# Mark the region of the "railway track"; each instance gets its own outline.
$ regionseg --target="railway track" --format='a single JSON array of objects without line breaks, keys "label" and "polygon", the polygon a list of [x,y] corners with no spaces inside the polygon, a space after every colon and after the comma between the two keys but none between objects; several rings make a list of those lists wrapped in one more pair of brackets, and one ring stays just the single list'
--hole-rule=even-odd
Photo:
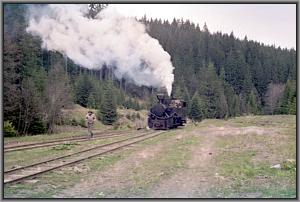
[{"label": "railway track", "polygon": [[[95,132],[94,134],[95,136],[105,134],[114,134],[127,133],[133,131],[131,130],[116,131],[112,131],[111,129],[106,129],[99,132]],[[66,137],[61,138],[61,137],[54,138],[50,141],[58,141],[68,139],[84,138],[88,135],[72,135],[74,136]],[[7,147],[12,147],[21,145],[25,145],[20,143],[23,143],[19,141],[12,141],[4,143],[4,146]],[[32,143],[31,141],[30,144]]]},{"label": "railway track", "polygon": [[85,136],[81,136],[66,138],[62,138],[44,142],[40,142],[25,144],[4,146],[4,152],[18,151],[23,150],[36,148],[52,146],[65,143],[76,142],[81,142],[98,139],[103,139],[121,136],[127,134],[129,134],[134,131],[122,131],[122,132],[115,133],[117,132],[109,133],[99,133],[95,134],[93,138],[89,139],[85,134]]},{"label": "railway track", "polygon": [[20,181],[35,176],[66,166],[80,162],[91,158],[111,152],[120,149],[146,140],[157,136],[163,133],[165,133],[161,131],[157,132],[145,132],[140,135],[133,137],[128,138],[111,143],[98,146],[67,155],[55,158],[45,161],[25,166],[5,171],[4,172],[4,184],[12,183]]}]

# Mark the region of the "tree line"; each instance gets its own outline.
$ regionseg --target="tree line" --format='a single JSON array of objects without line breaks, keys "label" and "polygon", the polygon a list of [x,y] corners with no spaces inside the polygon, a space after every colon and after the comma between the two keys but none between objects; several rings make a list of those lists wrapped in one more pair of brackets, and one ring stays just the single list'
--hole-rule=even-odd
[{"label": "tree line", "polygon": [[[171,23],[157,19],[149,19],[145,17],[139,20],[148,27],[147,32],[153,37],[157,39],[163,47],[171,56],[174,67],[175,80],[173,84],[172,96],[185,100],[188,104],[190,118],[201,120],[205,118],[222,118],[238,116],[246,114],[296,114],[296,51],[268,46],[246,39],[237,39],[234,34],[210,33],[206,25],[202,29],[189,21],[174,19]],[[96,70],[89,70],[73,63],[69,58],[59,52],[43,50],[39,38],[26,33],[26,6],[22,4],[4,4],[3,73],[3,104],[4,126],[8,131],[5,135],[16,133],[25,134],[54,133],[54,127],[62,117],[62,109],[71,107],[75,103],[85,107],[98,109],[98,117],[105,124],[113,124],[117,119],[116,107],[131,108],[137,110],[149,108],[156,100],[157,89],[149,87],[135,85],[123,79],[115,78],[111,68],[106,66]],[[104,6],[90,6],[90,13],[87,17],[93,18],[96,12],[100,12]]]},{"label": "tree line", "polygon": [[151,36],[159,40],[163,47],[171,56],[173,65],[175,66],[174,74],[175,78],[173,85],[173,96],[187,101],[189,107],[190,117],[200,120],[204,118],[223,118],[251,114],[296,114],[296,51],[293,49],[283,49],[279,47],[271,46],[251,40],[247,40],[247,36],[242,40],[235,37],[233,31],[229,34],[222,34],[221,32],[211,33],[206,24],[201,28],[188,20],[185,21],[174,18],[172,22],[164,21],[157,19],[148,19],[145,15],[141,20],[149,29],[148,31]]}]

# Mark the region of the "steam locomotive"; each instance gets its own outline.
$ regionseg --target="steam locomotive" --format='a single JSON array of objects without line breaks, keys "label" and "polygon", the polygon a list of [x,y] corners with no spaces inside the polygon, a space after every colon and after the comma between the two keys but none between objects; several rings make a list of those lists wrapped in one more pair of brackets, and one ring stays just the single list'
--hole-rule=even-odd
[{"label": "steam locomotive", "polygon": [[168,98],[163,94],[158,94],[157,97],[158,101],[155,105],[150,108],[150,111],[148,115],[148,124],[149,128],[156,129],[166,130],[169,129],[176,128],[179,126],[183,126],[186,121],[187,113],[187,109],[186,102],[184,101],[172,98]]}]

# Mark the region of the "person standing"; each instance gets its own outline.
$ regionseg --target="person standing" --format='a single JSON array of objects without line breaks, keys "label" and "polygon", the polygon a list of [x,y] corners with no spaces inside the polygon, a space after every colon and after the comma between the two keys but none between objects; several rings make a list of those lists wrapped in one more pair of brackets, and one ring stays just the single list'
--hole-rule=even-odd
[{"label": "person standing", "polygon": [[86,119],[88,130],[89,135],[91,135],[88,137],[92,138],[93,137],[93,133],[92,131],[94,122],[96,118],[93,112],[92,111],[88,111],[87,116],[86,114]]}]

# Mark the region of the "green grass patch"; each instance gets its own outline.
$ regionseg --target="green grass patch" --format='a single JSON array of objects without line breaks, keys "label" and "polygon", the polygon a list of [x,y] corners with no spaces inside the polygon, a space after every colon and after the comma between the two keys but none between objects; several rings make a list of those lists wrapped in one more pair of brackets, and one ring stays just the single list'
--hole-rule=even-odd
[{"label": "green grass patch", "polygon": [[84,130],[80,130],[82,131],[69,132],[59,133],[48,135],[50,134],[43,134],[31,136],[27,135],[29,136],[11,137],[5,137],[4,139],[4,143],[17,142],[15,141],[24,143],[29,142],[42,142],[56,139],[61,138],[66,138],[74,136],[86,135],[88,131]]},{"label": "green grass patch", "polygon": [[[89,174],[103,170],[108,169],[112,166],[117,162],[125,158],[133,152],[143,147],[140,144],[138,147],[122,150],[116,152],[91,159],[87,161],[81,162],[86,165],[91,169],[89,172],[83,173],[78,174],[71,170],[66,170],[61,173],[54,171],[44,174],[36,178],[40,181],[34,184],[31,184],[24,182],[14,185],[9,185],[5,186],[4,190],[4,194],[5,198],[53,198],[57,194],[68,187],[73,186],[77,183],[82,179],[88,179]],[[79,150],[83,147],[88,147],[97,145],[101,142],[103,144],[109,143],[113,141],[124,139],[132,136],[137,134],[132,134],[131,136],[110,138],[111,139],[94,140],[83,142],[78,145],[70,145],[73,146],[70,150],[66,149],[65,150],[66,144],[60,145],[63,149],[52,149],[56,147],[54,147],[35,149],[36,151],[32,153],[30,150],[21,152],[13,152],[8,154],[12,155],[12,154],[16,155],[16,153],[22,154],[25,156],[17,156],[19,160],[30,155],[31,159],[33,154],[40,153],[34,157],[35,162],[39,157],[47,154],[51,154],[51,158],[54,158],[53,154],[61,154],[61,152],[74,152],[76,148]],[[98,195],[95,197],[102,197],[102,195]],[[31,154],[26,154],[26,152],[31,152]],[[13,159],[13,156],[10,156],[10,159]],[[41,149],[43,151],[36,152]],[[25,164],[29,164],[28,160]]]},{"label": "green grass patch", "polygon": [[4,153],[4,164],[5,170],[10,169],[14,166],[23,166],[35,163],[46,160],[65,155],[77,152],[83,150],[109,143],[116,141],[125,139],[134,136],[134,133],[129,135],[119,136],[106,139],[92,139],[88,141],[80,142],[72,142],[41,148],[31,149],[29,150],[19,151]]},{"label": "green grass patch", "polygon": [[71,143],[66,143],[52,147],[52,150],[71,150],[73,148],[75,148],[73,147],[79,144],[75,142],[69,142]]},{"label": "green grass patch", "polygon": [[132,175],[130,177],[134,183],[131,186],[124,194],[127,196],[136,194],[141,195],[146,194],[148,188],[161,180],[169,177],[179,170],[184,168],[186,163],[190,158],[191,146],[198,144],[200,141],[200,137],[190,136],[186,136],[179,140],[170,144],[165,144],[163,151],[153,158],[148,159],[132,171]]},{"label": "green grass patch", "polygon": [[6,185],[4,189],[4,194],[5,198],[53,198],[57,194],[58,194],[63,190],[67,188],[75,185],[83,179],[88,179],[89,173],[101,170],[113,165],[115,163],[123,158],[128,154],[124,153],[120,154],[121,153],[115,153],[111,154],[105,155],[98,158],[94,158],[89,161],[81,162],[88,166],[91,170],[91,171],[84,173],[79,174],[71,170],[64,170],[62,173],[54,171],[49,172],[42,175],[37,178],[39,180],[36,184],[31,184],[24,182],[14,185]]},{"label": "green grass patch", "polygon": [[[223,176],[224,180],[220,180],[215,188],[211,189],[211,194],[216,197],[235,198],[251,197],[266,198],[294,198],[296,191],[296,163],[295,159],[296,151],[295,130],[294,133],[291,125],[291,129],[278,129],[278,133],[270,134],[266,135],[248,134],[236,136],[237,135],[220,137],[216,143],[216,147],[221,151],[219,155],[214,158],[219,176]],[[281,169],[271,168],[272,164],[281,164]]]},{"label": "green grass patch", "polygon": [[264,115],[260,116],[248,116],[236,117],[228,119],[228,123],[229,123],[236,127],[256,126],[261,127],[259,126],[266,127],[291,127],[295,126],[296,120],[296,116],[292,115]]}]

